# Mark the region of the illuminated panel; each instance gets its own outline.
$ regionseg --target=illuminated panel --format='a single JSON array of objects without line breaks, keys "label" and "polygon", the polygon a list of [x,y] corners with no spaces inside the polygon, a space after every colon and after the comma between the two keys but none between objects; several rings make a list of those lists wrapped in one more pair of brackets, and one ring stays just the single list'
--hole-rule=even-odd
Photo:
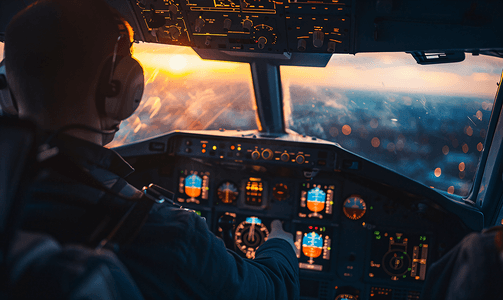
[{"label": "illuminated panel", "polygon": [[208,200],[209,186],[209,179],[210,173],[191,170],[181,170],[180,173],[179,182],[179,186],[178,190],[179,194],[177,201],[183,203],[194,203],[199,204],[203,201]]},{"label": "illuminated panel", "polygon": [[248,205],[257,206],[261,206],[262,204],[263,199],[262,199],[264,192],[264,187],[263,183],[260,178],[250,178],[245,187],[246,192],[245,199],[245,203]]},{"label": "illuminated panel", "polygon": [[297,229],[295,236],[295,240],[296,254],[299,260],[299,268],[308,270],[319,271],[328,271],[330,262],[331,244],[331,229],[321,226],[316,226],[298,225],[301,227]]},{"label": "illuminated panel", "polygon": [[334,192],[335,186],[333,185],[325,185],[308,183],[304,183],[301,188],[301,195],[299,211],[299,217],[308,218],[314,218],[323,219],[332,214]]},{"label": "illuminated panel", "polygon": [[424,281],[426,276],[429,245],[429,237],[425,235],[406,234],[398,232],[383,232],[375,230],[373,235],[371,257],[368,277],[373,278],[387,278],[395,281],[402,280],[415,281],[417,280]]}]

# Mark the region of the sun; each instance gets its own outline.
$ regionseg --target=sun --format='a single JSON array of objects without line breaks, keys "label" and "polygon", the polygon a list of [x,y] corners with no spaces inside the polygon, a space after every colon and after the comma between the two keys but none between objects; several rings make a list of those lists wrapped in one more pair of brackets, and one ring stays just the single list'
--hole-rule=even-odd
[{"label": "sun", "polygon": [[169,63],[168,63],[171,70],[176,71],[181,71],[185,69],[187,65],[187,59],[182,55],[177,54],[177,55],[172,56],[169,60]]}]

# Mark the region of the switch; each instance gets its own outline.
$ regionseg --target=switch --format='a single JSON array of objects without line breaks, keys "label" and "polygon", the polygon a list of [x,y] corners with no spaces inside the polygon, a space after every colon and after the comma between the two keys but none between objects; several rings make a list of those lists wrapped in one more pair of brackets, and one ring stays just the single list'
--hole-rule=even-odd
[{"label": "switch", "polygon": [[251,29],[253,25],[253,22],[249,19],[245,19],[243,22],[243,30],[247,32],[251,32]]},{"label": "switch", "polygon": [[313,43],[314,47],[319,48],[323,46],[324,38],[324,33],[320,30],[315,30],[313,33]]},{"label": "switch", "polygon": [[261,155],[260,156],[260,152],[259,152],[256,150],[251,153],[251,157],[254,161],[255,160],[259,159]]},{"label": "switch", "polygon": [[332,53],[336,52],[335,51],[336,43],[332,41],[331,41],[328,43],[327,52]]},{"label": "switch", "polygon": [[231,29],[232,21],[231,19],[227,18],[225,20],[224,18],[223,27],[224,31],[229,31]]},{"label": "switch", "polygon": [[211,40],[212,40],[211,36],[207,36],[205,42],[205,46],[207,47],[211,47]]},{"label": "switch", "polygon": [[304,39],[299,39],[298,42],[298,48],[296,48],[300,51],[305,51],[306,49],[306,40]]},{"label": "switch", "polygon": [[288,162],[290,158],[289,154],[287,153],[282,153],[280,157],[281,161],[286,162]]},{"label": "switch", "polygon": [[295,159],[298,164],[303,164],[305,162],[305,158],[304,156],[299,154],[300,155],[297,155]]},{"label": "switch", "polygon": [[172,4],[171,4],[168,9],[169,9],[171,16],[171,18],[175,18],[178,12],[178,9],[176,5]]},{"label": "switch", "polygon": [[204,27],[205,23],[204,19],[200,18],[198,18],[197,20],[196,18],[195,25],[195,29],[194,27],[195,32],[199,33],[201,32],[203,27]]},{"label": "switch", "polygon": [[264,49],[267,42],[267,39],[265,37],[261,36],[257,41],[258,47],[260,49]]}]

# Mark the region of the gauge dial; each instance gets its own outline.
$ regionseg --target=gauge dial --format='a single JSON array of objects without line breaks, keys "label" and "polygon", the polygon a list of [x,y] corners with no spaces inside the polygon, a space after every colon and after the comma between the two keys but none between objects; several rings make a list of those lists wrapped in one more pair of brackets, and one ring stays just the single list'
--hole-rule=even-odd
[{"label": "gauge dial", "polygon": [[201,177],[195,174],[191,174],[185,178],[185,192],[187,196],[195,198],[201,195],[202,181]]},{"label": "gauge dial", "polygon": [[290,195],[289,189],[286,184],[281,183],[279,183],[275,185],[273,189],[273,194],[274,198],[280,201],[286,200]]},{"label": "gauge dial", "polygon": [[323,240],[322,236],[315,232],[311,232],[309,233],[305,233],[303,238],[302,241],[302,250],[305,256],[306,256],[312,259],[320,256],[323,250]]},{"label": "gauge dial", "polygon": [[234,203],[238,197],[239,193],[237,186],[233,183],[228,181],[229,182],[225,182],[218,187],[217,192],[218,197],[222,203],[229,204]]},{"label": "gauge dial", "polygon": [[247,258],[254,258],[256,249],[267,240],[269,233],[267,228],[258,217],[249,217],[237,226],[235,233],[235,242],[237,247],[244,253],[245,253]]},{"label": "gauge dial", "polygon": [[318,187],[316,187],[308,191],[307,196],[307,205],[308,209],[316,213],[322,211],[325,205],[326,194],[323,190]]},{"label": "gauge dial", "polygon": [[355,220],[357,220],[363,217],[366,211],[366,204],[365,202],[360,196],[356,195],[352,195],[345,200],[343,206],[343,211],[346,216],[350,219]]}]

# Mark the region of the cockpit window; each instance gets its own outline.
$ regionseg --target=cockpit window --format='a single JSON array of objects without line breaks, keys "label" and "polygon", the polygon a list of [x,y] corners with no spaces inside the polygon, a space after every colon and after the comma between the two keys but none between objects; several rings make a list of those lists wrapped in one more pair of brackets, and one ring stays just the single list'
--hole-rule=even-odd
[{"label": "cockpit window", "polygon": [[484,56],[467,56],[463,62],[437,65],[418,65],[410,54],[402,53],[334,55],[326,68],[318,68],[285,66],[281,68],[282,80],[287,126],[295,132],[332,141],[353,152],[427,185],[453,194],[467,195],[471,188],[479,159],[483,149],[494,99],[503,66],[503,59]]},{"label": "cockpit window", "polygon": [[175,130],[203,130],[234,129],[249,130],[257,128],[252,79],[249,64],[202,60],[190,47],[184,47],[141,43],[134,45],[134,57],[142,64],[145,74],[145,89],[142,101],[137,111],[129,118],[121,123],[120,129],[115,138],[107,147],[114,147],[159,135]]}]

